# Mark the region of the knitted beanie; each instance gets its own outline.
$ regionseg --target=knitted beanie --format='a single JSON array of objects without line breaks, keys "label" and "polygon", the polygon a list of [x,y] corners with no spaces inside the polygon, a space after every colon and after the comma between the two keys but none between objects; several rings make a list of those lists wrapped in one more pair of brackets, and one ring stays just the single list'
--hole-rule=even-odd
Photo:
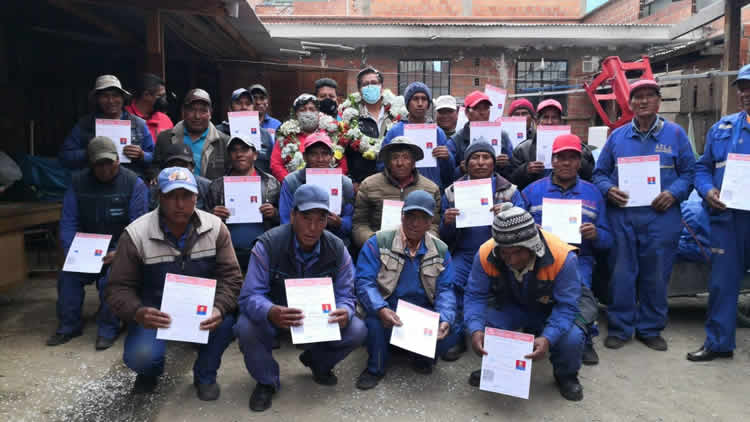
[{"label": "knitted beanie", "polygon": [[502,248],[519,247],[524,247],[532,251],[539,257],[544,256],[545,250],[534,220],[530,213],[520,207],[516,207],[511,203],[503,203],[501,210],[495,217],[492,226],[492,235],[498,247]]},{"label": "knitted beanie", "polygon": [[428,102],[432,103],[432,94],[430,88],[425,84],[421,82],[413,82],[408,85],[404,93],[404,99],[407,110],[410,101],[415,94],[420,92],[425,94],[427,96]]}]

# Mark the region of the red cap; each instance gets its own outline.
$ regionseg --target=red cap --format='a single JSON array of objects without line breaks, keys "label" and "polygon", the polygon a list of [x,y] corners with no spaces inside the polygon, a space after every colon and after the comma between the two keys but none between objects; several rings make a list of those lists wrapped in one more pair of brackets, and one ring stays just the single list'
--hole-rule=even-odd
[{"label": "red cap", "polygon": [[465,97],[464,102],[465,107],[474,107],[478,104],[483,101],[487,101],[491,106],[492,103],[489,97],[485,93],[478,91],[473,91]]},{"label": "red cap", "polygon": [[528,109],[530,113],[534,114],[534,107],[532,103],[528,100],[524,98],[514,100],[511,104],[509,108],[509,115],[512,115],[516,109],[520,108],[524,108]]},{"label": "red cap", "polygon": [[544,109],[548,107],[553,107],[560,111],[561,114],[563,111],[562,105],[556,100],[552,99],[548,99],[539,103],[537,107],[537,113],[539,113]]},{"label": "red cap", "polygon": [[553,143],[552,154],[556,154],[563,151],[569,150],[573,150],[581,153],[582,149],[582,145],[581,141],[579,137],[573,134],[564,134],[556,137]]},{"label": "red cap", "polygon": [[640,79],[630,85],[630,93],[629,97],[631,100],[635,91],[639,89],[646,88],[651,88],[656,90],[657,94],[660,94],[660,88],[656,81],[649,79]]},{"label": "red cap", "polygon": [[303,143],[303,146],[306,151],[308,147],[318,143],[322,143],[326,145],[333,152],[332,142],[329,136],[323,131],[316,131],[306,137]]}]

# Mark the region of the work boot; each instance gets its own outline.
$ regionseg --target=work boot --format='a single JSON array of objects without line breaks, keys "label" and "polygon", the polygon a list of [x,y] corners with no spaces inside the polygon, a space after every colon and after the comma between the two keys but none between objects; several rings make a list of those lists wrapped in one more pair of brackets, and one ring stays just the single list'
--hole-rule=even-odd
[{"label": "work boot", "polygon": [[217,383],[205,384],[200,384],[196,382],[194,384],[196,388],[196,392],[199,399],[203,401],[214,401],[218,399],[220,395],[220,388]]},{"label": "work boot", "polygon": [[158,384],[158,376],[154,376],[144,375],[138,374],[135,380],[133,387],[133,394],[150,394],[154,392]]},{"label": "work boot", "polygon": [[53,334],[46,342],[46,346],[56,346],[67,343],[74,338],[82,335],[82,331],[78,330],[71,333],[62,334],[58,333]]},{"label": "work boot", "polygon": [[612,349],[619,349],[623,347],[626,341],[618,337],[612,336],[607,336],[604,343],[605,347]]},{"label": "work boot", "polygon": [[276,391],[274,386],[257,383],[257,384],[249,399],[249,408],[254,411],[261,412],[266,410],[271,407],[272,401],[272,396]]},{"label": "work boot", "polygon": [[689,352],[687,355],[687,360],[695,362],[700,362],[711,361],[718,358],[726,358],[733,359],[733,351],[718,352],[707,349],[704,346],[699,349],[693,352]]},{"label": "work boot", "polygon": [[116,341],[118,337],[108,338],[100,336],[98,336],[95,345],[95,349],[98,350],[105,350],[111,347]]},{"label": "work boot", "polygon": [[597,365],[599,362],[599,357],[597,353],[594,348],[593,344],[585,344],[582,357],[582,363],[585,365]]},{"label": "work boot", "polygon": [[469,385],[473,386],[474,387],[479,387],[481,378],[481,369],[477,370],[476,370],[471,373],[468,381]]},{"label": "work boot", "polygon": [[332,386],[337,384],[337,376],[330,370],[327,372],[322,372],[315,369],[312,364],[312,359],[311,352],[308,350],[299,355],[299,359],[303,365],[311,369],[313,375],[313,379],[317,384],[327,386]]},{"label": "work boot", "polygon": [[366,368],[360,375],[356,383],[356,387],[361,390],[368,390],[374,388],[384,377],[384,375],[377,375],[370,373]]},{"label": "work boot", "polygon": [[413,358],[412,363],[412,367],[414,371],[420,374],[425,375],[430,375],[433,371],[433,363],[431,359],[425,358]]},{"label": "work boot", "polygon": [[659,351],[667,351],[668,347],[667,343],[665,339],[659,335],[655,336],[644,337],[642,336],[636,335],[636,338],[648,347],[654,350]]},{"label": "work boot", "polygon": [[555,380],[558,387],[561,395],[568,400],[573,401],[581,401],[583,398],[583,390],[582,386],[579,381],[577,375],[561,376],[559,377],[555,374]]},{"label": "work boot", "polygon": [[458,360],[463,353],[467,350],[466,342],[462,340],[454,346],[449,349],[442,357],[443,361],[448,361],[450,362]]}]

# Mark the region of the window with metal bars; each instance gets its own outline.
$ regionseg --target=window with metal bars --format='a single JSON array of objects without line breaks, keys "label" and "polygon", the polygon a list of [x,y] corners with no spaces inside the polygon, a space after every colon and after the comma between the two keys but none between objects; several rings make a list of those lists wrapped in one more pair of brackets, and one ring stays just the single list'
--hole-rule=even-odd
[{"label": "window with metal bars", "polygon": [[[568,62],[565,60],[518,60],[516,64],[516,75],[515,90],[517,94],[522,94],[536,88],[548,88],[561,87],[563,89],[569,85],[568,74]],[[553,98],[557,100],[563,105],[563,109],[567,110],[567,95],[546,95],[542,96],[527,97],[535,106],[541,101],[545,99]]]},{"label": "window with metal bars", "polygon": [[403,94],[409,84],[416,81],[424,82],[432,91],[433,98],[443,95],[450,95],[450,60],[444,59],[435,59],[433,60],[402,60],[399,62],[398,85],[398,91],[399,95]]}]

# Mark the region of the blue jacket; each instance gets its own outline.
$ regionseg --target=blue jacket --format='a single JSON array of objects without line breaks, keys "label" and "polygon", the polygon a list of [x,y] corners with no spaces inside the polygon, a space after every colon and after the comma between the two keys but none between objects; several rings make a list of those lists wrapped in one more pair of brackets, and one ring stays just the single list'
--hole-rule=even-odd
[{"label": "blue jacket", "polygon": [[[420,173],[434,182],[440,188],[441,192],[452,183],[454,179],[456,147],[452,140],[449,139],[441,128],[437,127],[437,142],[438,146],[446,146],[450,153],[450,158],[445,160],[437,159],[437,167],[423,168],[416,168]],[[409,123],[401,121],[393,125],[386,135],[382,143],[381,148],[389,144],[393,138],[404,135],[404,124]],[[382,171],[384,167],[384,163],[378,160],[377,167],[377,171]]]},{"label": "blue jacket", "polygon": [[281,126],[281,122],[267,114],[265,114],[263,119],[260,123],[260,127],[264,129],[270,129],[275,131],[276,130]]},{"label": "blue jacket", "polygon": [[660,155],[661,173],[661,190],[670,192],[676,199],[675,206],[687,199],[692,189],[695,167],[695,158],[688,138],[685,132],[679,125],[665,120],[658,116],[654,127],[643,137],[635,128],[635,121],[616,129],[609,137],[596,164],[593,176],[594,183],[599,189],[603,197],[607,197],[608,190],[618,184],[617,158],[624,157],[654,155]]},{"label": "blue jacket", "polygon": [[707,135],[703,154],[696,163],[695,180],[695,188],[703,198],[713,188],[721,190],[728,153],[735,153],[750,154],[750,126],[747,122],[747,113],[743,111],[722,118],[710,128]]},{"label": "blue jacket", "polygon": [[[465,151],[471,143],[470,132],[470,126],[471,122],[466,122],[463,128],[459,129],[450,139],[454,142],[456,150],[455,158],[456,162],[456,168],[453,177],[457,180],[464,174],[460,167],[461,163],[465,158],[464,155]],[[507,166],[495,169],[505,178],[510,180],[513,172],[512,160],[513,156],[513,148],[512,143],[508,134],[505,130],[501,130],[501,153],[508,156],[509,162]]]},{"label": "blue jacket", "polygon": [[580,199],[582,203],[582,217],[583,223],[591,223],[596,226],[598,235],[597,240],[583,240],[579,250],[579,257],[593,257],[595,250],[603,250],[611,248],[614,242],[611,229],[606,214],[606,204],[599,190],[592,184],[578,178],[575,185],[564,191],[552,181],[552,175],[534,182],[523,190],[523,195],[528,202],[527,210],[531,213],[537,225],[542,225],[542,206],[543,198],[566,199]]},{"label": "blue jacket", "polygon": [[[357,278],[356,289],[358,301],[364,308],[368,315],[376,314],[378,310],[387,307],[395,310],[398,299],[402,299],[421,307],[433,309],[424,290],[420,276],[419,270],[427,249],[423,240],[415,257],[411,258],[407,251],[404,265],[399,278],[396,288],[386,301],[378,288],[378,276],[381,266],[380,250],[377,243],[377,238],[374,234],[364,243],[357,260],[356,274]],[[445,251],[443,264],[444,268],[436,279],[434,309],[440,316],[440,320],[453,325],[456,309],[456,299],[453,287],[453,280],[455,276],[454,266],[449,252]]]}]

